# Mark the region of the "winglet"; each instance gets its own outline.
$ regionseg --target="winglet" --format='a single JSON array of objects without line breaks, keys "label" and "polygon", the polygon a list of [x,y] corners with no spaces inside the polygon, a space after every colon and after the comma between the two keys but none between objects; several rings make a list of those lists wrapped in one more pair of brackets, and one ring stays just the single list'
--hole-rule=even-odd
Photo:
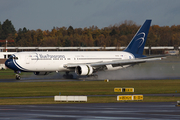
[{"label": "winglet", "polygon": [[127,47],[124,51],[132,53],[136,58],[140,57],[144,56],[143,55],[142,56],[143,52],[146,41],[150,26],[151,22],[151,20],[146,20],[144,23],[135,35]]}]

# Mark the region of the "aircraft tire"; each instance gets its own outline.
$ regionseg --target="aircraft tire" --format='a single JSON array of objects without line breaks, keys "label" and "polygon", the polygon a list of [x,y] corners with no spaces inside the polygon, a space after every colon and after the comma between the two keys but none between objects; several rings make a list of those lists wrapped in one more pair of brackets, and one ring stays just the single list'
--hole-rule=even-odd
[{"label": "aircraft tire", "polygon": [[16,80],[20,80],[22,78],[18,75],[16,75]]},{"label": "aircraft tire", "polygon": [[73,75],[71,74],[67,74],[69,75],[64,74],[63,77],[65,79],[73,79]]}]

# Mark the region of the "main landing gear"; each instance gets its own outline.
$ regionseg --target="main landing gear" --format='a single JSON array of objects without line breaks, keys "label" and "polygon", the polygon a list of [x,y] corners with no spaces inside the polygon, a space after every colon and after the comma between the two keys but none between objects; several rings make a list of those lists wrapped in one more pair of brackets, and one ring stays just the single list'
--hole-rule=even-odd
[{"label": "main landing gear", "polygon": [[68,73],[70,72],[65,72],[67,73],[63,75],[63,78],[66,79],[73,79],[73,75],[71,74]]}]

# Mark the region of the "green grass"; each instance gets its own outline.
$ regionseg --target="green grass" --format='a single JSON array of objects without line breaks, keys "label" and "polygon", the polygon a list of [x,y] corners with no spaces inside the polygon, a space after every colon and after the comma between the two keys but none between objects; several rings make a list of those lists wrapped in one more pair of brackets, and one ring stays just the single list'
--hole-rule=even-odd
[{"label": "green grass", "polygon": [[136,91],[132,94],[149,94],[170,93],[180,93],[180,80],[113,80],[108,83],[103,81],[82,81],[62,82],[24,82],[4,83],[0,83],[0,97],[8,97],[29,96],[53,96],[59,94],[59,92],[63,95],[101,95],[122,94],[127,94],[125,93],[116,93],[113,91],[115,87],[133,87]]},{"label": "green grass", "polygon": [[[132,94],[159,94],[164,93],[162,94],[171,93],[180,93],[180,80],[114,80],[109,82],[99,81],[83,81],[61,82],[24,82],[4,83],[0,83],[0,104],[46,104],[65,103],[63,102],[54,102],[53,98],[16,98],[12,98],[8,99],[2,97],[9,97],[42,96],[51,96],[58,95],[60,91],[61,95],[111,95]],[[180,97],[162,97],[156,96],[158,97],[144,97],[143,103],[144,102],[162,102],[175,101],[180,100]],[[88,103],[102,103],[113,102],[117,102],[116,97],[117,96],[111,97],[106,97],[88,97]],[[132,87],[136,90],[135,91],[134,93],[115,93],[114,90],[115,87]]]},{"label": "green grass", "polygon": [[[15,97],[38,96],[52,96],[57,95],[61,92],[61,95],[112,95],[135,94],[166,94],[170,93],[172,94],[176,93],[180,93],[180,80],[115,80],[111,81],[111,79],[109,83],[102,81],[83,81],[61,82],[14,82],[0,83],[0,105],[17,104],[48,104],[67,103],[65,102],[54,102],[53,96],[52,98],[2,98],[5,97]],[[179,75],[179,62],[173,63],[169,62],[170,63],[162,62],[157,63],[141,64],[145,66],[147,73],[151,66],[155,64],[155,66],[159,64],[161,64],[161,66],[165,66],[170,69],[172,69],[171,66],[175,66],[175,71],[171,72],[170,73],[168,69],[165,69],[161,70],[170,76],[175,76]],[[165,97],[155,96],[157,97],[151,96],[153,97],[147,96],[149,97],[144,97],[144,100],[139,102],[174,102],[180,100],[180,97]],[[109,97],[106,96],[102,97],[88,97],[88,103],[97,103],[120,102],[116,100],[116,96],[112,97]],[[15,78],[15,74],[12,70],[8,69],[6,70],[0,70],[0,79],[13,79]],[[113,91],[115,87],[132,87],[136,90],[135,91],[134,93],[116,93]],[[33,73],[22,73],[21,76],[25,76]],[[139,70],[142,67],[138,66],[136,67],[140,67]],[[128,102],[132,102],[134,101],[130,101]]]},{"label": "green grass", "polygon": [[15,74],[13,70],[7,69],[5,70],[0,70],[0,79],[14,79],[15,78]]}]

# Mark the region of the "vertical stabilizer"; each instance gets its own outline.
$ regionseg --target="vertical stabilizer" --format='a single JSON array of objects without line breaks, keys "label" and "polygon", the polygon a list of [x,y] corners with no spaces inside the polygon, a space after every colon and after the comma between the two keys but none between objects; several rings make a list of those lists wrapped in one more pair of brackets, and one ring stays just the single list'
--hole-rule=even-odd
[{"label": "vertical stabilizer", "polygon": [[143,52],[146,41],[150,26],[151,22],[151,20],[146,20],[144,23],[135,35],[127,47],[124,51],[132,53],[135,57],[142,57]]}]

